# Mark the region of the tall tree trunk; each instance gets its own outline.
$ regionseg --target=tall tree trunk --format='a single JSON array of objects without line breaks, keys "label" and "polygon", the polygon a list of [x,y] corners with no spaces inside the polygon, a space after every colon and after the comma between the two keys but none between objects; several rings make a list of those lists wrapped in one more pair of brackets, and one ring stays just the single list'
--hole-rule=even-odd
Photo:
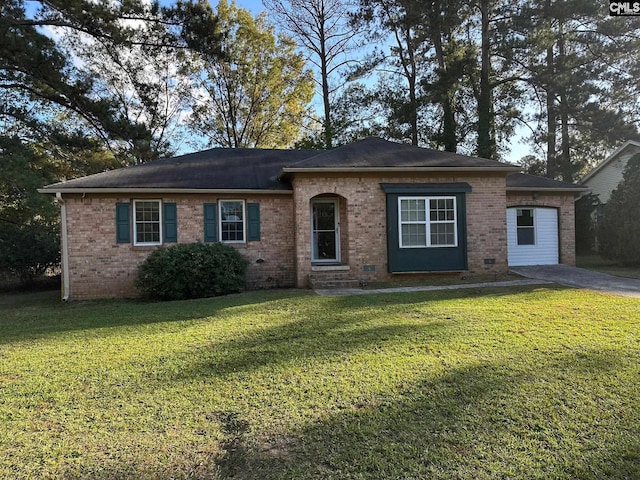
[{"label": "tall tree trunk", "polygon": [[490,0],[480,0],[479,4],[481,12],[481,61],[480,82],[477,109],[478,107],[477,144],[477,156],[485,158],[494,158],[496,153],[495,139],[493,133],[492,122],[492,88],[490,82],[490,49],[489,26],[489,16]]},{"label": "tall tree trunk", "polygon": [[[457,141],[456,126],[455,111],[453,99],[453,87],[451,86],[442,94],[440,100],[443,110],[443,144],[445,151],[457,152]],[[436,56],[441,73],[446,83],[447,77],[447,71],[444,52],[442,42],[441,34],[438,30],[433,37]]]},{"label": "tall tree trunk", "polygon": [[319,32],[320,48],[321,72],[322,93],[324,108],[324,133],[325,149],[331,149],[333,144],[333,131],[331,117],[331,108],[329,96],[328,64],[327,59],[326,45],[325,26],[324,18],[321,14],[318,19]]},{"label": "tall tree trunk", "polygon": [[409,29],[405,29],[404,34],[407,47],[407,62],[403,61],[403,65],[405,70],[405,75],[407,78],[409,86],[410,107],[409,114],[409,120],[411,131],[411,137],[412,145],[418,146],[418,111],[417,92],[416,88],[417,82],[417,71],[415,57],[411,37],[411,33]]},{"label": "tall tree trunk", "polygon": [[[412,145],[418,145],[418,113],[417,90],[417,69],[411,28],[413,24],[408,19],[409,11],[405,9],[403,22],[395,26],[394,33],[400,63],[405,77],[408,83],[409,105],[408,121],[410,125],[410,131]],[[383,3],[383,8],[388,18],[390,19],[394,18],[394,14],[391,10],[389,5]]]},{"label": "tall tree trunk", "polygon": [[573,181],[573,170],[571,162],[570,149],[569,124],[569,108],[567,96],[567,87],[564,80],[567,76],[565,60],[565,47],[563,23],[561,21],[559,26],[558,49],[558,72],[563,80],[559,88],[559,108],[561,127],[561,155],[558,164],[558,172],[561,176],[563,180],[569,182]]},{"label": "tall tree trunk", "polygon": [[[555,61],[553,49],[553,43],[546,50],[546,74],[547,78],[546,83],[547,131],[547,177],[551,178],[555,178],[558,174],[556,155],[556,129],[557,127],[555,89],[554,90],[556,72],[554,67]],[[551,0],[546,0],[545,7],[545,15],[547,19],[549,29],[552,30],[551,9]]]},{"label": "tall tree trunk", "polygon": [[408,78],[409,84],[410,108],[409,115],[409,119],[411,131],[411,137],[412,145],[418,146],[418,122],[416,86],[416,78],[415,74]]}]

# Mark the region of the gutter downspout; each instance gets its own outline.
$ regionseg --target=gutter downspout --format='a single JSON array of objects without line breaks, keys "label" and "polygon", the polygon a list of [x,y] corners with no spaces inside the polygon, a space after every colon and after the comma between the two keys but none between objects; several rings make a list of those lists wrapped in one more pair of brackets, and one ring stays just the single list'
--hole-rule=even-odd
[{"label": "gutter downspout", "polygon": [[60,204],[61,210],[61,251],[62,273],[62,296],[61,300],[66,303],[69,299],[69,268],[68,245],[67,217],[66,204],[60,192],[56,192],[56,198]]}]

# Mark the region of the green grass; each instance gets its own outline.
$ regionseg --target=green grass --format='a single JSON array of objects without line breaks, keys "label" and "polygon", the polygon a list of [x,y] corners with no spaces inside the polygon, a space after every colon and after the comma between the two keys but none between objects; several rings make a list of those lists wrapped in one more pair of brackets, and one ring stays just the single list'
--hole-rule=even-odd
[{"label": "green grass", "polygon": [[637,300],[563,288],[510,288],[324,298],[300,291],[258,292],[207,300],[150,304],[113,301],[59,304],[56,292],[0,296],[0,478],[87,478],[408,479],[621,479],[640,478],[640,304]]},{"label": "green grass", "polygon": [[578,267],[601,272],[616,276],[640,279],[640,267],[623,266],[614,261],[603,259],[597,255],[584,255],[576,257],[576,264]]}]

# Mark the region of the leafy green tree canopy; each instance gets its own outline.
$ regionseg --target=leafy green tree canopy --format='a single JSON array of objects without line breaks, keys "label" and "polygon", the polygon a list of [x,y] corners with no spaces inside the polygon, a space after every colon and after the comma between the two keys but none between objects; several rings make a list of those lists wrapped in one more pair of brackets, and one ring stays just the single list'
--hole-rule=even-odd
[{"label": "leafy green tree canopy", "polygon": [[[95,2],[88,0],[60,0],[27,2],[23,0],[5,0],[0,5],[0,93],[11,97],[10,101],[0,104],[0,121],[26,126],[25,112],[41,105],[58,108],[75,116],[77,122],[83,124],[85,130],[102,139],[104,144],[110,147],[119,142],[148,145],[151,133],[145,123],[129,116],[118,98],[108,95],[98,77],[78,54],[81,45],[92,45],[99,50],[116,50],[121,47],[143,46],[147,48],[183,51],[192,49],[212,55],[220,54],[219,31],[215,30],[216,18],[207,2],[179,1],[171,6],[161,7],[157,1],[150,3],[140,0],[108,2]],[[46,124],[49,119],[41,115],[33,115],[27,120]],[[140,36],[139,31],[155,31],[155,36]],[[154,153],[136,152],[146,158],[152,158]]]},{"label": "leafy green tree canopy", "polygon": [[268,23],[264,14],[255,18],[247,10],[236,7],[235,3],[227,4],[226,0],[222,0],[217,7],[219,33],[227,32],[222,47],[224,54],[221,58],[205,60],[196,71],[199,81],[199,87],[191,121],[193,128],[213,146],[261,148],[279,148],[291,146],[298,139],[308,113],[307,108],[313,94],[313,78],[311,72],[306,69],[303,57],[295,52],[295,44],[291,39],[283,35],[276,36],[272,25]]}]

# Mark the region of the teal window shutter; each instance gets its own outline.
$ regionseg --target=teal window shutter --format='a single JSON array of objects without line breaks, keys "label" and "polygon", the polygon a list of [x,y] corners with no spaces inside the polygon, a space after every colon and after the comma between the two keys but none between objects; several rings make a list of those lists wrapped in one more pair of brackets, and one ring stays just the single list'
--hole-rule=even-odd
[{"label": "teal window shutter", "polygon": [[204,203],[204,242],[213,242],[217,241],[217,207],[216,203]]},{"label": "teal window shutter", "polygon": [[164,203],[163,206],[164,239],[164,242],[169,243],[173,243],[177,242],[177,207],[176,203]]},{"label": "teal window shutter", "polygon": [[247,203],[248,216],[247,214],[248,220],[247,224],[248,226],[248,233],[247,237],[248,241],[260,241],[260,203]]},{"label": "teal window shutter", "polygon": [[117,243],[130,243],[130,203],[116,203],[116,239]]}]

